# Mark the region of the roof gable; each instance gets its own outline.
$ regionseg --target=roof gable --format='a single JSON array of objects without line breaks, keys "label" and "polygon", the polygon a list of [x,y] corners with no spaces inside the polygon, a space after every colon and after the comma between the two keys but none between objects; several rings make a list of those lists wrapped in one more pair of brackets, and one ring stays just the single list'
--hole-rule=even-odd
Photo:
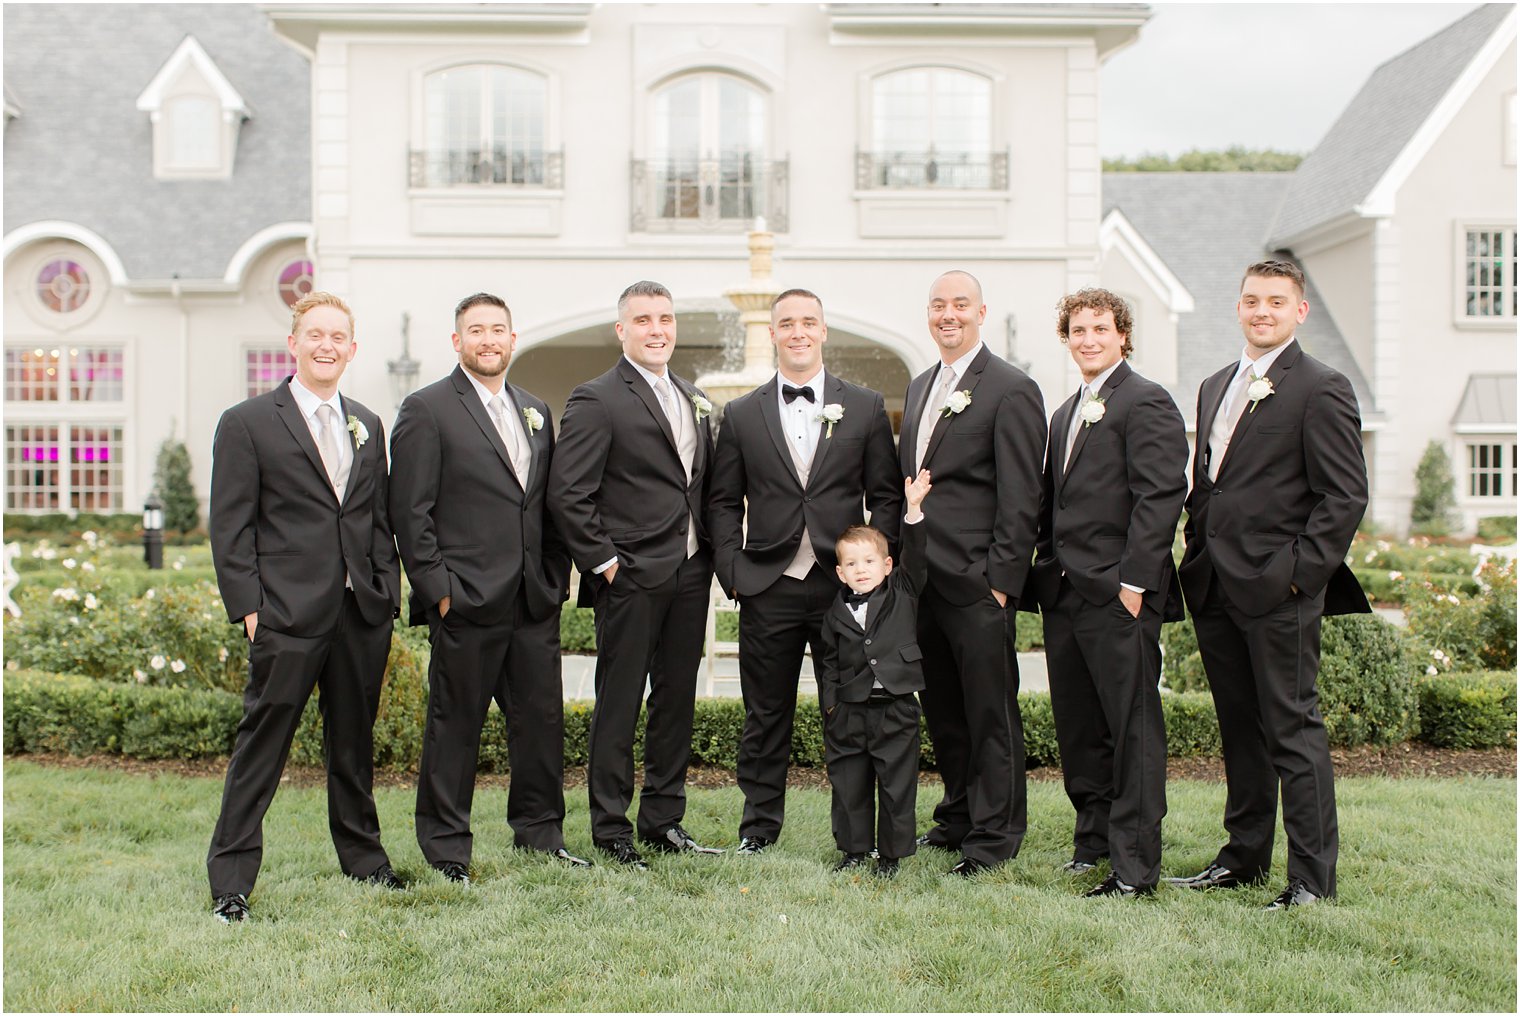
[{"label": "roof gable", "polygon": [[136,103],[137,110],[158,114],[162,107],[165,92],[175,84],[188,66],[192,66],[215,92],[224,112],[247,113],[247,107],[242,97],[206,52],[193,35],[187,35],[139,96]]},{"label": "roof gable", "polygon": [[1270,229],[1269,247],[1288,247],[1305,234],[1346,217],[1389,214],[1393,194],[1516,35],[1513,5],[1487,4],[1377,68],[1319,144],[1298,168]]}]

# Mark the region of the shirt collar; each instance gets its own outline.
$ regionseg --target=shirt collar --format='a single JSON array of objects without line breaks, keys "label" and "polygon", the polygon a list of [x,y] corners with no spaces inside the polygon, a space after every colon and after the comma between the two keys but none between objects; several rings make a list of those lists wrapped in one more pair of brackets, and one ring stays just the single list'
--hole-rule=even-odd
[{"label": "shirt collar", "polygon": [[[493,393],[468,370],[464,370],[463,372],[474,388],[483,405],[488,406],[497,393]],[[505,380],[500,393],[504,400],[508,400],[507,388]]]},{"label": "shirt collar", "polygon": [[964,375],[971,361],[981,350],[983,346],[982,340],[978,342],[956,359],[947,364],[942,364],[950,369],[954,374],[957,383]]},{"label": "shirt collar", "polygon": [[[821,365],[815,375],[803,384],[793,386],[798,388],[807,387],[812,389],[815,400],[814,405],[821,406],[823,399],[823,385],[825,370]],[[791,381],[787,380],[778,370],[776,375],[778,396],[784,400],[784,396],[780,394],[782,385],[792,385]]]},{"label": "shirt collar", "polygon": [[1254,371],[1258,378],[1263,378],[1279,356],[1291,347],[1296,341],[1296,334],[1278,347],[1264,354],[1259,358],[1253,361],[1243,351],[1235,374],[1232,378],[1232,382],[1237,379],[1248,370]]},{"label": "shirt collar", "polygon": [[336,392],[330,399],[324,400],[301,384],[297,376],[292,376],[289,387],[292,394],[304,417],[309,418],[315,417],[321,405],[331,405],[341,422],[343,416],[343,410],[340,393]]},{"label": "shirt collar", "polygon": [[[653,389],[658,381],[662,380],[661,375],[657,375],[648,370],[625,355],[624,359],[638,372]],[[675,384],[672,374],[667,366],[663,379],[669,382],[673,393],[679,394],[679,390]]]}]

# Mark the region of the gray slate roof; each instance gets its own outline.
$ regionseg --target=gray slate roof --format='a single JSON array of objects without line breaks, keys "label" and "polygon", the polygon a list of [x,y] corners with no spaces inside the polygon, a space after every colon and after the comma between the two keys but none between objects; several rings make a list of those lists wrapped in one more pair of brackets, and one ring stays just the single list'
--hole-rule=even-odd
[{"label": "gray slate roof", "polygon": [[[99,233],[119,254],[131,279],[221,279],[235,251],[258,230],[282,221],[310,222],[310,65],[305,58],[275,36],[266,16],[252,5],[138,5],[6,4],[4,11],[4,76],[22,114],[5,128],[3,231],[8,233],[30,222],[53,219],[75,222]],[[251,118],[241,126],[232,178],[212,181],[159,181],[153,177],[152,130],[147,113],[135,109],[136,99],[187,35],[195,37],[248,104]]]},{"label": "gray slate roof", "polygon": [[[1189,426],[1194,426],[1198,387],[1206,377],[1239,358],[1244,342],[1234,310],[1244,267],[1271,254],[1264,240],[1269,223],[1292,179],[1287,173],[1105,173],[1102,178],[1105,214],[1117,207],[1195,299],[1195,311],[1178,316],[1178,381],[1171,391]],[[1306,294],[1312,310],[1297,336],[1307,352],[1345,374],[1353,384],[1365,419],[1372,408],[1371,389],[1310,277]]]},{"label": "gray slate roof", "polygon": [[1470,376],[1460,404],[1452,420],[1453,426],[1470,425],[1501,425],[1511,427],[1517,424],[1517,374],[1474,374]]},{"label": "gray slate roof", "polygon": [[1510,11],[1512,4],[1487,4],[1377,68],[1313,151],[1293,175],[1293,183],[1270,230],[1269,245],[1282,246],[1290,237],[1349,213],[1364,200]]}]

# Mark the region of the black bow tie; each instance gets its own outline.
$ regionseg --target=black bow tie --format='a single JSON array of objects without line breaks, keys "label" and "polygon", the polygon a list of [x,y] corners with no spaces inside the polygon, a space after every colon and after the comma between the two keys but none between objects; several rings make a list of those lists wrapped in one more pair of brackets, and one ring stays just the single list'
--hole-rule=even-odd
[{"label": "black bow tie", "polygon": [[814,393],[810,386],[794,387],[790,385],[783,384],[782,389],[783,398],[787,404],[790,404],[796,399],[800,397],[810,403],[814,403]]},{"label": "black bow tie", "polygon": [[861,593],[854,592],[853,590],[847,589],[843,592],[845,603],[849,606],[858,606],[866,603],[875,590],[871,590]]}]

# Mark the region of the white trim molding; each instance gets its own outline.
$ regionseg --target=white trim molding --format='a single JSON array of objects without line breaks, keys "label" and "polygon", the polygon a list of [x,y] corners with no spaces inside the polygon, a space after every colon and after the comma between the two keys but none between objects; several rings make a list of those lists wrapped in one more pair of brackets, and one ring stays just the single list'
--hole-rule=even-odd
[{"label": "white trim molding", "polygon": [[1195,301],[1190,293],[1119,209],[1113,209],[1104,217],[1099,229],[1099,246],[1105,256],[1116,249],[1125,255],[1155,293],[1163,298],[1169,311],[1173,314],[1192,313],[1195,309]]},{"label": "white trim molding", "polygon": [[101,261],[112,284],[119,286],[127,284],[128,276],[124,265],[112,246],[101,236],[83,225],[63,220],[43,220],[21,226],[5,235],[3,242],[0,246],[0,257],[6,260],[23,247],[35,242],[58,239],[74,241],[85,247]]},{"label": "white trim molding", "polygon": [[305,241],[309,258],[312,253],[310,248],[314,237],[314,228],[311,223],[290,221],[273,224],[258,231],[248,238],[232,256],[222,279],[224,283],[241,287],[245,273],[252,262],[265,251],[280,243],[298,240]]}]

